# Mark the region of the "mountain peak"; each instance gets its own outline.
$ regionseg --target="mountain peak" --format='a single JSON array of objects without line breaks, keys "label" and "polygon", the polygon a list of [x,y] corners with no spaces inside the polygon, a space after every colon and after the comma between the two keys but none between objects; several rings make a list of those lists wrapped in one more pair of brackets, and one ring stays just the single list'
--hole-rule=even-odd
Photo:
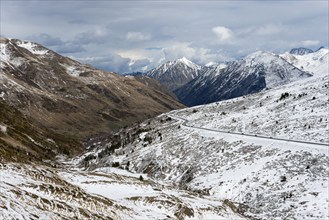
[{"label": "mountain peak", "polygon": [[323,46],[319,47],[316,51],[313,52],[317,52],[323,50],[327,52],[328,52],[328,48],[326,48]]},{"label": "mountain peak", "polygon": [[192,63],[194,63],[185,57],[181,57],[183,58],[178,59],[178,61],[182,62],[188,65],[188,64]]},{"label": "mountain peak", "polygon": [[307,48],[299,47],[300,48],[295,48],[291,49],[289,53],[291,54],[298,55],[303,55],[315,52],[312,50]]},{"label": "mountain peak", "polygon": [[207,67],[214,67],[218,65],[219,65],[219,63],[211,61],[206,64],[204,65]]},{"label": "mountain peak", "polygon": [[196,64],[185,57],[183,57],[175,61],[178,62],[183,63],[185,65],[190,67],[194,69],[199,69],[200,67]]},{"label": "mountain peak", "polygon": [[245,61],[251,65],[253,64],[262,63],[268,63],[272,61],[272,60],[276,58],[276,55],[270,52],[258,51],[255,52],[250,54],[243,59]]},{"label": "mountain peak", "polygon": [[145,73],[144,75],[148,76],[157,80],[165,86],[170,90],[173,91],[180,87],[184,85],[196,77],[197,77],[201,68],[200,66],[194,63],[185,57],[172,61],[169,61]]}]

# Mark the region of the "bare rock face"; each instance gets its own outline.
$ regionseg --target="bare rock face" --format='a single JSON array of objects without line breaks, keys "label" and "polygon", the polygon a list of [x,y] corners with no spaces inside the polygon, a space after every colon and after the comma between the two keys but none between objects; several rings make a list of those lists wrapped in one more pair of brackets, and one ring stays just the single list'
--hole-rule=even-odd
[{"label": "bare rock face", "polygon": [[1,60],[0,75],[0,98],[10,105],[14,106],[40,124],[60,133],[73,135],[80,137],[101,132],[108,132],[140,120],[174,109],[184,107],[171,94],[162,88],[157,88],[156,84],[149,86],[133,77],[124,77],[112,72],[108,72],[96,69],[89,65],[85,65],[66,57],[60,55],[38,44],[27,41],[1,38],[0,42],[1,50],[0,56]]}]

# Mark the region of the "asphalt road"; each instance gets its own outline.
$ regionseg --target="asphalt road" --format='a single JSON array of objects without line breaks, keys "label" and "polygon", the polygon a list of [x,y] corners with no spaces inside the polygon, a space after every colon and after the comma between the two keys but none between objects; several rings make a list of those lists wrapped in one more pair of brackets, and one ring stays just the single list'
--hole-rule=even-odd
[{"label": "asphalt road", "polygon": [[170,115],[168,115],[174,119],[183,121],[182,125],[186,127],[202,130],[220,133],[231,134],[244,136],[248,136],[258,138],[266,139],[271,140],[275,140],[291,142],[307,144],[316,145],[328,146],[329,148],[329,143],[322,143],[305,141],[289,139],[279,138],[274,137],[266,136],[255,134],[251,134],[234,132],[230,132],[226,131],[213,129],[200,127],[187,125],[188,122],[190,122],[186,119],[179,117]]}]

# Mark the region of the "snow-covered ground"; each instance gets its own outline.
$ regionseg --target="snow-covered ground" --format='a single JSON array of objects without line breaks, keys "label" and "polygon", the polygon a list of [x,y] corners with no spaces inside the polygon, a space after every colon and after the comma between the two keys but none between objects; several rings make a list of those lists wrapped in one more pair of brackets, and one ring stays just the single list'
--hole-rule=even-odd
[{"label": "snow-covered ground", "polygon": [[43,55],[47,53],[48,51],[48,50],[41,48],[39,45],[29,41],[19,41],[17,45],[20,47],[24,48],[28,50],[33,54],[39,55]]},{"label": "snow-covered ground", "polygon": [[116,143],[98,144],[90,152],[96,157],[87,163],[80,163],[89,169],[109,167],[114,162],[119,163],[121,168],[125,168],[134,172],[147,174],[152,180],[166,184],[176,185],[180,188],[206,195],[210,198],[227,202],[236,208],[243,216],[258,219],[329,219],[328,209],[329,201],[329,152],[328,101],[329,76],[320,76],[302,80],[270,90],[266,90],[260,93],[216,103],[169,112],[158,117],[145,122],[133,128],[126,129],[116,135],[121,137],[121,145],[111,153],[110,149]]},{"label": "snow-covered ground", "polygon": [[51,168],[46,166],[11,163],[9,164],[0,164],[0,187],[1,191],[0,198],[0,219],[169,219],[245,219],[230,207],[227,203],[191,192],[159,184],[147,179],[140,180],[139,175],[113,168],[107,169],[107,173],[100,171],[91,172],[85,171],[71,171],[61,168]]},{"label": "snow-covered ground", "polygon": [[274,89],[263,91],[255,95],[250,95],[230,100],[192,108],[188,110],[179,110],[171,114],[184,118],[188,121],[188,125],[226,131],[260,135],[271,137],[291,139],[305,141],[329,143],[329,137],[328,133],[329,129],[329,99],[329,75],[318,78],[311,78],[302,80],[283,86]]}]

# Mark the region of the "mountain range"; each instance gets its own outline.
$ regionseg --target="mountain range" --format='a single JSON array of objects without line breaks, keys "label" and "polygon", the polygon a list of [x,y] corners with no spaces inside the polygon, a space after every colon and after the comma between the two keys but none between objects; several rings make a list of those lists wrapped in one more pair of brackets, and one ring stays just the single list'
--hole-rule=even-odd
[{"label": "mountain range", "polygon": [[279,55],[268,52],[259,51],[249,55],[241,60],[211,65],[200,66],[189,61],[185,58],[163,64],[156,68],[144,73],[139,73],[139,75],[145,75],[158,80],[175,94],[181,102],[188,106],[192,106],[209,103],[217,101],[229,99],[253,93],[258,92],[264,89],[268,89],[307,77],[311,77],[314,73],[319,74],[325,73],[328,68],[328,49],[322,48],[314,52],[305,48],[296,48],[287,53]]}]

